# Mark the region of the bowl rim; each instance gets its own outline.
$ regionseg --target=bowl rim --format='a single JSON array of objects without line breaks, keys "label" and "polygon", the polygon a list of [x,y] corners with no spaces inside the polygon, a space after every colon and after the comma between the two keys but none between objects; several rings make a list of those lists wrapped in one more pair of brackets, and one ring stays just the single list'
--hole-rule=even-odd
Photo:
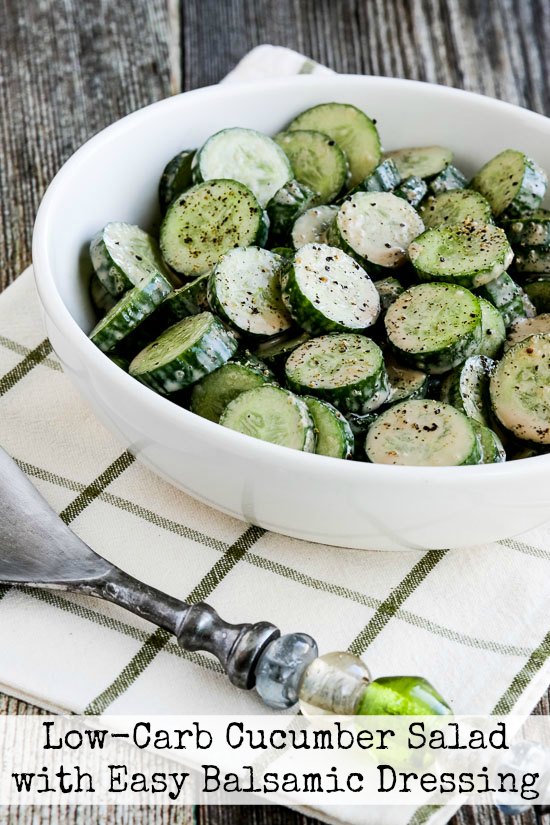
[{"label": "bowl rim", "polygon": [[56,286],[48,250],[50,216],[62,198],[64,181],[116,136],[135,127],[162,109],[176,107],[181,98],[207,99],[221,95],[243,96],[299,87],[324,87],[329,98],[331,86],[343,88],[350,85],[379,86],[389,89],[400,87],[431,89],[430,93],[444,97],[467,98],[487,107],[518,114],[528,122],[544,126],[550,136],[550,120],[544,116],[519,106],[476,93],[422,81],[366,75],[335,74],[298,75],[268,80],[250,81],[237,84],[218,84],[178,94],[145,106],[121,118],[92,136],[64,162],[48,187],[39,206],[33,230],[32,253],[34,276],[40,300],[46,313],[86,363],[89,369],[117,384],[126,395],[147,408],[160,420],[176,426],[186,426],[212,442],[215,438],[221,451],[246,452],[249,458],[306,472],[308,467],[319,475],[330,475],[330,480],[394,480],[400,482],[425,480],[434,483],[456,483],[460,477],[466,484],[476,479],[496,480],[513,475],[517,478],[550,466],[550,454],[496,464],[431,467],[376,464],[359,461],[348,461],[299,451],[262,441],[223,427],[175,404],[137,381],[118,367],[92,343],[68,310]]}]

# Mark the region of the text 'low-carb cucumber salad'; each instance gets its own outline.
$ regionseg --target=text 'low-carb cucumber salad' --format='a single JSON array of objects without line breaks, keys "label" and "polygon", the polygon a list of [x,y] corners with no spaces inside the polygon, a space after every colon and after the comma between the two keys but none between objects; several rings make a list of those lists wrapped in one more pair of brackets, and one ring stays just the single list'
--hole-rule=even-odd
[{"label": "text 'low-carb cucumber salad'", "polygon": [[383,153],[375,120],[351,104],[326,102],[300,113],[273,137],[248,128],[226,128],[213,135],[199,148],[183,148],[165,167],[159,181],[160,230],[152,234],[124,221],[107,223],[90,242],[90,297],[99,317],[90,339],[118,366],[147,387],[197,415],[242,434],[289,448],[336,458],[397,465],[448,466],[494,463],[535,456],[550,451],[550,212],[541,207],[547,188],[547,174],[519,149],[504,149],[470,179],[455,165],[452,149],[443,146],[405,147]]}]

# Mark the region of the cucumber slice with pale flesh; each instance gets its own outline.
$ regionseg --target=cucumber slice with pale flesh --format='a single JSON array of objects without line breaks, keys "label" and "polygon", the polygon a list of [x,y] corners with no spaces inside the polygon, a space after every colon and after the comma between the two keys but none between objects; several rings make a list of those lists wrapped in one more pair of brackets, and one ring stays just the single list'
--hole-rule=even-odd
[{"label": "cucumber slice with pale flesh", "polygon": [[494,215],[514,218],[538,208],[545,194],[548,182],[546,174],[536,163],[520,151],[509,149],[502,152],[485,164],[472,180],[469,186],[485,196],[491,206]]},{"label": "cucumber slice with pale flesh", "polygon": [[128,291],[109,311],[99,322],[90,333],[90,337],[94,344],[105,352],[112,350],[115,346],[141,325],[155,310],[164,300],[171,291],[171,285],[162,274],[152,274],[148,280]]},{"label": "cucumber slice with pale flesh", "polygon": [[511,243],[516,244],[530,246],[550,246],[550,211],[545,209],[538,209],[533,212],[511,219],[503,220],[501,223],[507,234]]},{"label": "cucumber slice with pale flesh", "polygon": [[196,155],[194,172],[197,181],[206,181],[214,179],[230,179],[238,181],[252,191],[261,206],[265,207],[275,194],[279,190],[293,177],[291,165],[286,155],[273,139],[253,129],[235,127],[222,130],[211,136]]},{"label": "cucumber slice with pale flesh", "polygon": [[417,285],[408,289],[393,302],[385,315],[385,326],[390,344],[394,350],[397,358],[430,374],[441,374],[451,369],[478,351],[482,336],[482,320],[481,309],[477,297],[462,287],[451,284],[434,283]]},{"label": "cucumber slice with pale flesh", "polygon": [[387,268],[395,268],[404,264],[407,259],[407,250],[410,244],[425,229],[422,221],[415,209],[402,199],[391,193],[369,193],[359,192],[349,197],[342,205],[334,222],[328,232],[328,242],[340,247],[357,259],[368,270],[369,264]]},{"label": "cucumber slice with pale flesh", "polygon": [[499,277],[487,283],[479,289],[479,294],[495,306],[500,311],[506,328],[517,318],[528,317],[534,317],[536,311],[527,295],[517,283],[511,278],[507,272],[503,272]]},{"label": "cucumber slice with pale flesh", "polygon": [[417,209],[426,195],[428,190],[427,185],[423,179],[417,176],[412,176],[407,178],[396,188],[393,190],[395,195],[404,199],[413,207]]},{"label": "cucumber slice with pale flesh", "polygon": [[492,224],[481,224],[471,221],[451,226],[444,226],[427,230],[409,245],[409,256],[420,279],[426,281],[443,281],[447,283],[455,283],[468,288],[478,287],[493,280],[503,273],[512,262],[513,253],[504,231]]},{"label": "cucumber slice with pale flesh", "polygon": [[442,193],[428,198],[421,206],[419,211],[427,230],[443,226],[448,226],[470,222],[478,222],[482,224],[488,224],[492,222],[492,212],[488,201],[479,193],[472,190],[456,190]]},{"label": "cucumber slice with pale flesh", "polygon": [[356,261],[339,248],[314,243],[303,246],[296,252],[293,264],[282,272],[281,281],[283,299],[292,317],[300,327],[312,334],[319,334],[323,332],[364,330],[374,324],[380,314],[380,297],[371,279]]},{"label": "cucumber slice with pale flesh", "polygon": [[346,183],[349,171],[346,157],[337,143],[329,136],[318,131],[306,130],[296,130],[281,133],[274,138],[289,159],[296,179],[317,194],[315,199],[317,204],[325,204],[335,199]]},{"label": "cucumber slice with pale flesh", "polygon": [[338,214],[338,207],[327,205],[323,205],[309,209],[296,220],[292,230],[292,241],[295,249],[298,249],[306,244],[316,242],[318,243],[325,242],[325,236],[328,229]]},{"label": "cucumber slice with pale flesh", "polygon": [[173,291],[166,299],[158,311],[166,322],[166,325],[171,325],[185,317],[209,310],[207,294],[208,273],[205,273],[187,284]]},{"label": "cucumber slice with pale flesh", "polygon": [[154,390],[162,394],[169,394],[184,389],[220,367],[232,357],[238,348],[238,341],[231,331],[225,328],[221,321],[209,312],[203,312],[183,319],[166,330],[135,357],[130,365],[130,374]]},{"label": "cucumber slice with pale flesh", "polygon": [[415,147],[399,149],[384,153],[385,157],[393,160],[397,167],[402,179],[414,176],[422,178],[431,178],[439,174],[451,163],[453,156],[451,150],[440,146],[429,146],[425,147]]},{"label": "cucumber slice with pale flesh", "polygon": [[334,103],[325,103],[313,107],[301,113],[289,125],[288,130],[314,130],[324,133],[334,140],[343,151],[349,163],[350,172],[349,187],[353,187],[365,179],[379,164],[381,154],[380,139],[374,122],[363,112],[352,104]]},{"label": "cucumber slice with pale flesh", "polygon": [[310,396],[303,397],[313,421],[316,434],[316,454],[343,459],[348,459],[352,457],[354,449],[354,436],[350,425],[346,419],[333,405]]},{"label": "cucumber slice with pale flesh", "polygon": [[209,271],[227,251],[237,246],[263,245],[267,239],[268,223],[267,216],[250,190],[239,181],[219,179],[196,185],[172,202],[161,225],[160,244],[164,258],[175,270],[187,276],[197,276]]},{"label": "cucumber slice with pale flesh", "polygon": [[286,362],[285,372],[288,385],[299,394],[310,394],[332,403],[343,412],[363,414],[373,411],[387,400],[390,390],[382,352],[373,341],[361,335],[350,333],[338,333],[311,339],[293,351]]},{"label": "cucumber slice with pale flesh", "polygon": [[428,375],[424,372],[400,365],[392,357],[386,357],[386,365],[390,388],[390,393],[386,403],[388,405],[402,402],[409,399],[425,398],[428,387]]},{"label": "cucumber slice with pale flesh", "polygon": [[254,356],[246,355],[228,362],[196,383],[193,387],[190,402],[190,410],[200,416],[218,423],[226,406],[243,392],[259,387],[266,383],[275,383],[275,377],[269,368]]},{"label": "cucumber slice with pale flesh", "polygon": [[217,314],[239,331],[254,335],[271,336],[291,328],[292,322],[281,296],[280,276],[287,264],[284,258],[269,251],[254,246],[244,248],[240,247],[233,249],[226,253],[213,270],[208,283],[208,294],[210,306]]},{"label": "cucumber slice with pale flesh", "polygon": [[482,314],[482,338],[479,351],[479,354],[491,358],[495,358],[500,352],[506,338],[506,331],[503,317],[498,309],[488,301],[478,296]]},{"label": "cucumber slice with pale flesh", "polygon": [[501,463],[506,461],[506,452],[502,443],[498,435],[490,428],[480,424],[473,419],[472,421],[477,437],[481,455],[479,462],[481,464]]},{"label": "cucumber slice with pale flesh", "polygon": [[515,268],[517,274],[523,278],[527,276],[533,276],[550,273],[550,246],[545,246],[527,247],[523,246],[516,249]]},{"label": "cucumber slice with pale flesh", "polygon": [[309,340],[311,336],[307,333],[294,328],[271,338],[259,344],[255,352],[258,358],[271,366],[276,367],[280,364],[281,360],[285,360],[292,351],[302,344]]},{"label": "cucumber slice with pale flesh", "polygon": [[525,293],[534,306],[538,313],[550,313],[550,277],[548,278],[539,278],[525,285]]},{"label": "cucumber slice with pale flesh", "polygon": [[407,401],[391,407],[379,416],[369,429],[366,438],[366,453],[370,462],[377,463],[416,466],[455,466],[479,463],[481,456],[480,447],[474,425],[465,415],[449,405],[436,401],[423,399]]},{"label": "cucumber slice with pale flesh", "polygon": [[450,404],[472,419],[485,426],[489,426],[490,420],[488,391],[490,378],[496,367],[496,362],[485,356],[474,356],[469,358],[461,365],[453,370],[445,379],[442,384],[440,397],[443,402]]},{"label": "cucumber slice with pale flesh", "polygon": [[270,244],[287,241],[297,218],[314,203],[316,196],[313,190],[295,180],[290,180],[278,191],[267,205],[267,212],[270,223],[269,230]]},{"label": "cucumber slice with pale flesh", "polygon": [[490,382],[490,394],[493,410],[499,422],[519,439],[537,444],[550,445],[550,335],[537,334],[525,339],[511,348],[498,364]]},{"label": "cucumber slice with pale flesh", "polygon": [[111,222],[95,235],[90,244],[90,255],[96,275],[107,292],[116,297],[130,289],[148,281],[153,276],[159,275],[171,282],[171,276],[162,260],[157,243],[152,237],[138,226],[122,222]]},{"label": "cucumber slice with pale flesh", "polygon": [[159,203],[161,211],[164,214],[175,197],[179,195],[192,186],[193,182],[192,165],[196,150],[186,150],[181,151],[169,161],[162,174],[159,184]]},{"label": "cucumber slice with pale flesh", "polygon": [[456,190],[463,190],[468,186],[468,181],[464,174],[451,163],[445,169],[429,181],[428,187],[432,194],[436,195],[445,192]]},{"label": "cucumber slice with pale flesh", "polygon": [[95,272],[93,272],[90,279],[89,288],[90,299],[94,308],[99,316],[103,316],[107,312],[117,303],[117,298],[109,293],[102,284]]},{"label": "cucumber slice with pale flesh", "polygon": [[315,452],[315,429],[306,402],[287,390],[267,385],[242,393],[227,406],[220,419],[220,424],[244,434],[275,444],[307,452]]},{"label": "cucumber slice with pale flesh", "polygon": [[385,312],[397,297],[405,291],[403,285],[394,277],[391,276],[386,278],[377,280],[374,281],[374,285],[379,295],[381,304],[381,309]]},{"label": "cucumber slice with pale flesh", "polygon": [[505,352],[518,343],[533,335],[542,334],[550,334],[550,313],[542,313],[533,318],[524,318],[515,320],[509,328],[508,333],[504,347]]}]

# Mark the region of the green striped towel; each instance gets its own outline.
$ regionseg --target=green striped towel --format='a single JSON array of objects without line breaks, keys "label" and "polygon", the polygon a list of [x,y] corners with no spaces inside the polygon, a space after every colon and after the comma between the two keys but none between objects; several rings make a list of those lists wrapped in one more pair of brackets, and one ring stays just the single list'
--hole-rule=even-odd
[{"label": "green striped towel", "polygon": [[[121,448],[96,419],[65,377],[45,336],[30,268],[0,298],[0,444],[9,452],[67,524],[95,550],[135,576],[179,598],[194,602],[206,599],[229,621],[271,620],[285,631],[304,630],[316,637],[322,652],[347,649],[364,656],[374,675],[405,673],[425,675],[445,696],[458,714],[529,713],[550,682],[550,528],[541,528],[521,538],[456,552],[378,553],[337,549],[294,540],[246,525],[200,504],[155,476]],[[258,713],[263,708],[254,695],[234,690],[209,656],[181,651],[170,635],[115,607],[80,596],[15,587],[0,589],[0,690],[49,709],[81,713],[146,714]],[[227,80],[249,79],[262,75],[327,70],[286,49],[263,45],[249,54]],[[409,808],[373,810],[369,816],[357,808],[328,808],[315,814],[348,822],[406,823],[412,816]],[[414,814],[415,822],[445,821],[453,811],[422,809]]]}]

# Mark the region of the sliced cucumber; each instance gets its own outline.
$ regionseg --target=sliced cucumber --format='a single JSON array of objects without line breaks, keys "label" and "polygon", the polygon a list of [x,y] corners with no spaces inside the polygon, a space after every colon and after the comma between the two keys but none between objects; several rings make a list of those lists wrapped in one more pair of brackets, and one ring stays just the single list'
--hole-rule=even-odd
[{"label": "sliced cucumber", "polygon": [[160,274],[152,274],[148,280],[128,291],[99,322],[90,333],[90,337],[94,344],[106,353],[111,350],[145,321],[164,300],[172,288],[170,283]]},{"label": "sliced cucumber", "polygon": [[488,224],[492,222],[492,212],[488,201],[478,192],[471,190],[456,190],[429,197],[420,208],[420,214],[427,229],[436,228],[442,226],[449,226],[466,222],[478,222],[482,224]]},{"label": "sliced cucumber", "polygon": [[272,247],[271,252],[291,261],[294,259],[295,249],[291,247]]},{"label": "sliced cucumber", "polygon": [[478,298],[482,314],[482,338],[480,346],[479,353],[490,358],[495,358],[500,352],[506,338],[506,331],[503,318],[499,310],[492,303],[480,297]]},{"label": "sliced cucumber", "polygon": [[550,273],[550,246],[520,247],[516,250],[515,267],[515,271],[523,276],[530,275],[542,275]]},{"label": "sliced cucumber", "polygon": [[532,160],[520,151],[509,149],[502,152],[485,164],[470,183],[470,187],[484,195],[490,204],[494,215],[514,218],[538,208],[546,191],[548,180],[545,172]]},{"label": "sliced cucumber", "polygon": [[379,295],[381,304],[381,308],[384,313],[397,297],[405,291],[401,283],[394,277],[391,276],[386,278],[374,281],[374,285]]},{"label": "sliced cucumber", "polygon": [[450,404],[472,419],[485,426],[489,426],[490,420],[488,391],[490,378],[496,367],[496,362],[485,356],[474,356],[469,358],[446,377],[441,386],[440,397],[443,402]]},{"label": "sliced cucumber", "polygon": [[166,299],[158,310],[168,326],[178,321],[187,316],[194,315],[209,309],[207,297],[207,287],[209,274],[205,273],[187,284],[173,291]]},{"label": "sliced cucumber", "polygon": [[491,401],[495,415],[502,425],[519,439],[539,444],[550,445],[550,335],[539,335],[529,337],[512,347],[503,357],[497,366],[490,383],[490,391]]},{"label": "sliced cucumber", "polygon": [[550,211],[545,209],[538,209],[533,212],[511,219],[503,220],[501,224],[508,236],[511,243],[530,246],[550,246]]},{"label": "sliced cucumber", "polygon": [[425,229],[422,221],[415,210],[404,200],[391,193],[365,193],[361,192],[353,195],[343,203],[335,220],[328,231],[328,241],[334,245],[339,246],[354,257],[368,269],[369,264],[387,268],[399,267],[406,262],[408,245]]},{"label": "sliced cucumber", "polygon": [[456,283],[467,288],[478,287],[493,280],[503,273],[512,262],[513,253],[504,231],[492,224],[480,224],[473,221],[460,224],[429,229],[413,241],[409,247],[409,255],[420,279],[426,281],[443,281],[449,283]]},{"label": "sliced cucumber", "polygon": [[296,220],[292,230],[292,241],[296,249],[298,249],[306,244],[316,242],[325,242],[325,235],[328,229],[338,214],[338,207],[326,205],[322,205],[308,210]]},{"label": "sliced cucumber", "polygon": [[103,316],[107,312],[117,303],[117,298],[110,294],[105,288],[97,276],[95,272],[91,276],[89,284],[89,289],[90,299],[94,308],[99,316]]},{"label": "sliced cucumber", "polygon": [[316,454],[345,459],[351,458],[354,450],[354,436],[350,425],[346,419],[332,404],[307,395],[303,400],[306,404],[313,422],[316,434]]},{"label": "sliced cucumber", "polygon": [[209,271],[227,251],[237,246],[263,245],[267,239],[268,221],[267,216],[250,190],[241,183],[234,180],[214,180],[195,186],[173,201],[161,225],[160,236],[161,249],[166,262],[177,271],[187,276],[196,276]]},{"label": "sliced cucumber", "polygon": [[260,343],[256,350],[256,356],[267,364],[276,368],[287,358],[289,354],[302,344],[310,339],[310,334],[294,329],[278,335]]},{"label": "sliced cucumber", "polygon": [[356,261],[339,248],[313,243],[301,247],[295,254],[294,263],[282,272],[281,279],[283,299],[292,317],[301,328],[314,335],[324,332],[365,330],[374,324],[380,314],[380,298],[372,280]]},{"label": "sliced cucumber", "polygon": [[482,315],[478,299],[469,291],[456,285],[434,283],[417,285],[408,289],[393,302],[385,315],[385,325],[389,341],[399,359],[430,374],[444,373],[478,351],[482,335]]},{"label": "sliced cucumber", "polygon": [[297,180],[315,192],[317,204],[324,204],[335,199],[346,183],[349,171],[346,157],[338,144],[329,136],[318,131],[298,129],[281,133],[274,138],[288,158]]},{"label": "sliced cucumber", "polygon": [[162,174],[159,184],[159,202],[162,215],[166,212],[169,206],[176,196],[179,195],[192,186],[193,182],[192,165],[196,150],[186,150],[180,152],[168,162]]},{"label": "sliced cucumber", "polygon": [[292,352],[286,363],[285,370],[287,381],[290,387],[300,394],[310,394],[332,403],[342,411],[363,414],[374,410],[386,401],[390,390],[381,349],[371,340],[361,335],[349,333],[337,333],[312,339],[303,344]]},{"label": "sliced cucumber", "polygon": [[315,452],[315,434],[313,422],[305,402],[287,390],[268,385],[242,393],[227,406],[220,419],[220,424],[244,434],[275,444],[307,452]]},{"label": "sliced cucumber", "polygon": [[463,190],[468,186],[468,181],[464,174],[459,169],[450,163],[446,168],[433,178],[430,181],[428,186],[432,194],[437,195],[446,192],[456,190]]},{"label": "sliced cucumber", "polygon": [[439,174],[451,163],[453,156],[451,150],[440,146],[428,146],[399,149],[384,153],[386,158],[390,158],[395,162],[402,179],[412,177],[431,178]]},{"label": "sliced cucumber", "polygon": [[258,359],[250,355],[234,358],[196,383],[193,388],[190,401],[190,410],[200,416],[218,423],[226,406],[243,392],[253,389],[267,383],[275,383],[275,377],[269,368]]},{"label": "sliced cucumber", "polygon": [[537,313],[546,313],[550,312],[550,278],[539,278],[525,285],[525,293],[536,309]]},{"label": "sliced cucumber", "polygon": [[169,394],[184,389],[220,367],[232,357],[238,348],[238,340],[211,312],[204,312],[183,319],[166,330],[135,357],[130,365],[130,374],[154,390],[162,394]]},{"label": "sliced cucumber", "polygon": [[504,347],[505,352],[518,343],[533,335],[540,334],[550,334],[550,313],[544,313],[532,318],[526,318],[518,319],[511,324],[509,328],[507,338]]},{"label": "sliced cucumber", "polygon": [[208,296],[210,305],[215,312],[239,331],[254,335],[271,336],[291,328],[292,322],[281,296],[280,276],[287,264],[284,258],[269,251],[255,246],[245,247],[238,247],[227,252],[215,267],[208,281]]},{"label": "sliced cucumber", "polygon": [[528,317],[533,317],[536,313],[535,309],[527,295],[521,288],[507,273],[503,272],[498,278],[486,284],[479,289],[479,294],[495,306],[500,311],[506,328],[517,318]]},{"label": "sliced cucumber", "polygon": [[120,356],[116,355],[108,355],[109,359],[117,366],[125,372],[128,372],[130,362],[126,359]]},{"label": "sliced cucumber", "polygon": [[255,196],[261,206],[265,207],[275,194],[279,190],[293,177],[290,163],[286,155],[273,139],[253,129],[235,127],[222,130],[211,136],[196,155],[194,171],[197,182],[218,179],[231,179],[244,184]]},{"label": "sliced cucumber", "polygon": [[412,176],[405,179],[394,191],[395,195],[404,199],[413,207],[417,209],[426,195],[428,190],[426,182],[421,178],[417,176]]},{"label": "sliced cucumber", "polygon": [[95,235],[90,245],[90,256],[97,276],[106,291],[117,298],[128,290],[143,283],[147,283],[152,276],[161,275],[170,282],[171,276],[162,260],[156,241],[140,227],[122,222],[111,222]]},{"label": "sliced cucumber", "polygon": [[390,387],[390,393],[386,403],[388,405],[402,402],[409,399],[425,398],[428,387],[428,375],[424,372],[400,365],[392,357],[386,357],[386,365]]},{"label": "sliced cucumber", "polygon": [[389,192],[395,189],[401,183],[401,177],[394,161],[390,159],[385,159],[361,182],[355,187],[357,191],[376,192]]},{"label": "sliced cucumber", "polygon": [[472,421],[478,440],[481,456],[479,464],[501,463],[506,461],[506,452],[499,437],[493,430],[486,426],[481,425],[476,421]]},{"label": "sliced cucumber", "polygon": [[417,466],[455,466],[479,463],[481,457],[478,439],[472,422],[463,414],[451,406],[441,402],[424,399],[407,401],[391,407],[385,412],[381,414],[368,430],[366,440],[366,453],[369,460],[374,463]]},{"label": "sliced cucumber", "polygon": [[315,193],[309,188],[295,180],[291,180],[275,194],[267,206],[267,212],[270,223],[269,233],[270,237],[270,243],[286,242],[289,237],[296,219],[315,202]]},{"label": "sliced cucumber", "polygon": [[349,187],[353,187],[366,178],[377,166],[381,157],[380,139],[374,122],[363,112],[353,105],[340,103],[325,103],[310,108],[296,117],[289,126],[288,130],[315,130],[323,133],[335,140],[347,157],[350,169]]},{"label": "sliced cucumber", "polygon": [[355,453],[357,457],[358,448],[363,447],[364,449],[364,439],[369,428],[377,419],[380,413],[376,412],[372,412],[361,415],[354,413],[346,413],[346,418],[351,428],[355,441]]}]

